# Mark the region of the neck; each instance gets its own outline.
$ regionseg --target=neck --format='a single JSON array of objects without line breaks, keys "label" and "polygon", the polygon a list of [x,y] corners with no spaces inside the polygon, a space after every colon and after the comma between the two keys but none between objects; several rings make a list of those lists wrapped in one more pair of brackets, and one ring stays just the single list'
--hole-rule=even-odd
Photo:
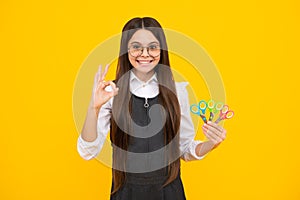
[{"label": "neck", "polygon": [[142,81],[147,82],[154,74],[154,70],[150,70],[152,71],[146,73],[140,72],[136,70],[133,70],[134,74]]}]

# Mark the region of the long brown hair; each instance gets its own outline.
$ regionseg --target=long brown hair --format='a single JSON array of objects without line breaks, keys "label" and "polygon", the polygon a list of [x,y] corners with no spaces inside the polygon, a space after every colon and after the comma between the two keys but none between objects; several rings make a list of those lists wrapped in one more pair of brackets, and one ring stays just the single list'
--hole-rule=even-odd
[{"label": "long brown hair", "polygon": [[[161,26],[156,20],[150,17],[145,17],[143,18],[134,18],[127,22],[122,30],[121,44],[117,67],[115,82],[120,89],[118,95],[114,97],[113,106],[112,105],[114,117],[111,118],[111,140],[113,145],[126,151],[128,147],[129,136],[126,131],[130,130],[131,108],[131,94],[129,88],[129,72],[133,67],[128,58],[128,54],[127,45],[133,34],[140,29],[150,30],[160,43],[161,49],[160,59],[158,64],[154,69],[156,72],[159,85],[159,103],[162,105],[166,112],[166,122],[164,127],[165,145],[169,144],[179,132],[180,122],[180,108],[176,92],[175,84],[172,72],[171,72],[167,45],[165,35]],[[124,168],[126,160],[123,156],[118,153],[117,148],[113,148],[113,165],[121,162],[124,170],[120,170],[120,167],[113,167],[113,189],[112,193],[114,193],[124,184],[126,172]],[[164,184],[164,186],[173,181],[177,177],[180,166],[180,158],[176,158],[176,160],[168,165],[168,177]],[[170,152],[174,153],[175,151],[179,156],[179,137],[175,137],[177,138],[175,147]],[[123,102],[129,102],[129,105]],[[119,128],[121,124],[123,128]],[[117,119],[118,125],[116,122]]]}]

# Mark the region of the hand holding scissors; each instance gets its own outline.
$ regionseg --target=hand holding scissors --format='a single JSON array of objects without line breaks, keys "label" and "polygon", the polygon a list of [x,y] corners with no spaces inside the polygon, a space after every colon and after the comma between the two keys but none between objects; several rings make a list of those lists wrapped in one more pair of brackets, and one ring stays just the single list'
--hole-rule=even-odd
[{"label": "hand holding scissors", "polygon": [[[205,123],[207,123],[207,120],[205,116],[205,111],[207,107],[207,103],[203,100],[202,100],[197,104],[192,104],[190,107],[191,112],[200,116],[204,122]],[[201,113],[202,111],[202,115]]]},{"label": "hand holding scissors", "polygon": [[234,116],[234,112],[231,110],[229,110],[229,106],[228,105],[224,105],[222,109],[220,110],[220,114],[219,118],[215,121],[216,124],[220,122],[221,120],[228,119],[232,118]]}]

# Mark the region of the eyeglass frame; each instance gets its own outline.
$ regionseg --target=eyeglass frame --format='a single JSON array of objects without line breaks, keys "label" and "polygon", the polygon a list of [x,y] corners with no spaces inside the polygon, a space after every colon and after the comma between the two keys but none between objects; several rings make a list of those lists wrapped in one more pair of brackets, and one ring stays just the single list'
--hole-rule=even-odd
[{"label": "eyeglass frame", "polygon": [[129,53],[131,56],[136,58],[137,57],[141,56],[142,55],[145,48],[147,49],[147,52],[149,56],[154,57],[158,57],[161,53],[161,49],[159,44],[155,44],[159,47],[160,53],[156,56],[152,56],[149,52],[149,48],[151,45],[144,47],[146,46],[143,46],[139,45],[142,47],[141,52],[141,54],[137,56],[133,56],[130,52],[130,48],[134,45],[132,45],[129,47],[127,48],[129,49],[127,49]]}]

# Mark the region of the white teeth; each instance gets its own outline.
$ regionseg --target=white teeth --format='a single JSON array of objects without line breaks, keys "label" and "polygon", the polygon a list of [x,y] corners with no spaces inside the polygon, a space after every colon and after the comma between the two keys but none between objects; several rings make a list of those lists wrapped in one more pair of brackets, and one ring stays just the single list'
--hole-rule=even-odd
[{"label": "white teeth", "polygon": [[151,62],[152,61],[137,61],[142,64],[147,64]]}]

